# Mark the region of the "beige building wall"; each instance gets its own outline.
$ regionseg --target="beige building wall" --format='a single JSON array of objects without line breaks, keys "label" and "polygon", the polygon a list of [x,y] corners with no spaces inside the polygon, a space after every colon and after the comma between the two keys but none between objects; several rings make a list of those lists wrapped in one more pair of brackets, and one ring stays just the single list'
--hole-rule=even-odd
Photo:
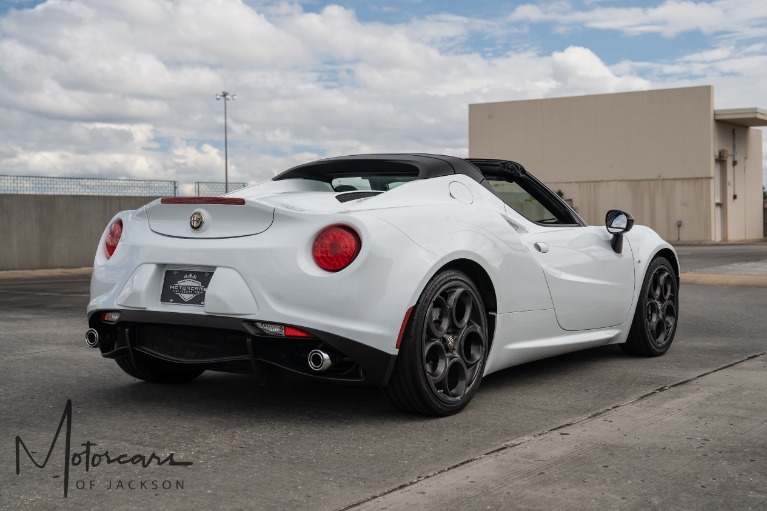
[{"label": "beige building wall", "polygon": [[[469,105],[469,152],[471,157],[503,158],[518,161],[554,189],[561,189],[588,223],[603,224],[606,211],[613,208],[624,209],[633,215],[637,223],[652,226],[667,240],[714,240],[714,174],[715,160],[714,125],[713,86],[687,88]],[[732,219],[746,214],[737,209],[746,205],[744,200],[732,207]],[[749,154],[749,160],[755,164],[761,161]],[[748,186],[744,178],[741,186]],[[738,230],[733,223],[733,234]]]},{"label": "beige building wall", "polygon": [[[621,209],[632,214],[637,224],[650,226],[665,239],[671,241],[709,240],[712,223],[711,209],[708,203],[697,198],[711,196],[711,179],[672,179],[656,180],[643,180],[572,182],[546,182],[553,190],[562,190],[567,199],[571,199],[578,212],[589,224],[596,225],[604,224],[604,216],[609,209]],[[682,220],[682,226],[677,226],[677,220]]]},{"label": "beige building wall", "polygon": [[[720,198],[721,206],[715,206],[715,240],[726,239],[731,240],[760,238],[764,235],[762,217],[763,202],[762,189],[762,134],[760,130],[717,120],[715,124],[715,157],[714,178],[715,194]],[[725,225],[723,229],[718,228],[720,224]],[[718,189],[721,185],[721,191],[717,194]]]},{"label": "beige building wall", "polygon": [[764,229],[763,218],[763,183],[763,138],[761,129],[749,128],[748,155],[743,169],[746,174],[746,220],[746,239],[754,239],[767,237],[767,233]]}]

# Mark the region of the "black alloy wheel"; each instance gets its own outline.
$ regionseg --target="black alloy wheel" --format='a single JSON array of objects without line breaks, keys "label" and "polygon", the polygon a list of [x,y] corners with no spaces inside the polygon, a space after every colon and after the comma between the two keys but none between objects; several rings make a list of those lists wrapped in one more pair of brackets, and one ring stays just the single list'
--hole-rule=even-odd
[{"label": "black alloy wheel", "polygon": [[629,334],[626,342],[620,345],[625,352],[636,355],[651,356],[659,356],[664,354],[672,344],[676,330],[678,315],[678,279],[669,261],[663,257],[655,258],[648,268],[639,297],[635,314]]},{"label": "black alloy wheel", "polygon": [[448,270],[438,274],[429,282],[415,306],[405,332],[393,374],[384,391],[397,407],[412,413],[443,416],[456,413],[468,404],[479,386],[489,347],[486,311],[478,289],[466,275],[456,270]]}]

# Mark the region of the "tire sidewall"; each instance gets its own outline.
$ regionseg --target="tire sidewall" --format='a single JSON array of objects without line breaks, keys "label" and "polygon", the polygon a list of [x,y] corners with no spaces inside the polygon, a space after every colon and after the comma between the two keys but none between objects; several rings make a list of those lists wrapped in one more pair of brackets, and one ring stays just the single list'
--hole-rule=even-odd
[{"label": "tire sidewall", "polygon": [[[448,415],[458,412],[468,404],[477,390],[481,381],[490,347],[488,337],[486,312],[482,298],[476,286],[467,275],[457,270],[447,270],[436,275],[426,286],[415,306],[406,332],[405,347],[400,356],[407,357],[412,377],[417,381],[419,393],[422,401],[431,412],[440,415]],[[436,396],[427,378],[423,363],[424,337],[427,326],[427,314],[435,297],[446,287],[457,282],[465,286],[479,308],[480,325],[483,337],[486,341],[484,353],[480,361],[475,378],[461,400],[455,403],[447,403]]]},{"label": "tire sidewall", "polygon": [[[670,347],[673,341],[678,323],[679,314],[679,284],[672,266],[666,258],[662,257],[657,257],[651,263],[646,273],[640,292],[640,309],[636,310],[637,316],[636,320],[640,323],[638,326],[647,348],[652,356],[659,356],[664,354]],[[647,322],[645,317],[648,305],[647,293],[651,278],[660,267],[664,267],[673,278],[672,283],[674,296],[673,303],[676,315],[673,327],[670,333],[666,333],[669,340],[661,347],[658,347],[652,340],[652,336],[648,328]]]}]

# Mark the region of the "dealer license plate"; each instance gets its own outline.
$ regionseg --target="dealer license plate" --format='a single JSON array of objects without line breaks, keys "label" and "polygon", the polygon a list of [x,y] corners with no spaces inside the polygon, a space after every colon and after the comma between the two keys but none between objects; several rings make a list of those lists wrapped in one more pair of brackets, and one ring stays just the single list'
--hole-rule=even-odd
[{"label": "dealer license plate", "polygon": [[183,269],[171,269],[165,271],[164,280],[161,293],[161,303],[202,306],[205,302],[205,295],[209,284],[214,272],[210,271],[187,270]]}]

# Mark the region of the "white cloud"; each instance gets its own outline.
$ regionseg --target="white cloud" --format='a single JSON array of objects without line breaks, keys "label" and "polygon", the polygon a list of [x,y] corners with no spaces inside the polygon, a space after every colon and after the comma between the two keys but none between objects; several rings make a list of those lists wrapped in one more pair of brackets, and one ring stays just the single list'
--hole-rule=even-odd
[{"label": "white cloud", "polygon": [[[521,21],[571,20],[580,16],[565,2],[548,7],[522,6],[515,11],[517,21],[511,26],[504,20],[479,20],[444,14],[396,25],[361,21],[352,10],[332,5],[317,12],[305,12],[298,4],[278,1],[258,8],[238,0],[141,0],[128,3],[105,0],[49,1],[33,9],[12,11],[0,18],[0,168],[0,173],[176,179],[182,182],[223,180],[223,105],[213,95],[227,89],[240,97],[229,104],[229,179],[239,181],[263,180],[290,166],[323,156],[374,151],[427,151],[466,155],[468,103],[644,89],[694,78],[737,89],[719,76],[762,78],[766,45],[754,40],[746,53],[735,41],[699,51],[677,62],[624,62],[608,66],[594,49],[575,45],[551,53],[528,45],[520,49],[509,47],[489,55],[468,49],[472,36],[520,29]],[[641,10],[632,26],[622,10],[611,12],[622,31],[656,23],[658,32],[679,30],[682,21],[664,23],[652,9]],[[687,10],[689,2],[665,2],[658,8]],[[598,7],[588,12],[609,11],[611,7]],[[754,85],[753,98],[764,98]],[[724,10],[728,1],[711,4]],[[588,22],[609,22],[605,16]]]},{"label": "white cloud", "polygon": [[361,22],[351,10],[334,5],[312,14],[293,4],[273,4],[262,13],[238,0],[200,0],[120,2],[82,0],[70,2],[50,1],[33,9],[13,12],[0,19],[0,79],[9,86],[0,90],[0,109],[11,122],[0,128],[0,173],[123,176],[170,178],[183,181],[220,179],[222,166],[222,103],[213,100],[214,93],[229,88],[241,98],[229,105],[230,170],[235,179],[262,180],[296,162],[326,155],[357,152],[418,150],[466,154],[466,105],[470,102],[643,88],[649,84],[636,76],[616,76],[592,51],[572,47],[552,55],[528,51],[489,57],[460,48],[473,29],[491,30],[492,23],[443,14],[401,25]]},{"label": "white cloud", "polygon": [[563,93],[571,89],[574,93],[585,90],[596,92],[612,92],[647,89],[650,87],[650,82],[634,75],[617,76],[589,49],[581,47],[568,47],[564,52],[555,52],[552,56],[552,62],[553,76],[557,82],[565,85]]},{"label": "white cloud", "polygon": [[699,31],[708,34],[714,33],[730,35],[736,37],[758,37],[767,35],[764,24],[767,19],[767,3],[762,0],[716,0],[712,2],[681,0],[667,0],[657,6],[643,7],[624,7],[602,6],[598,4],[595,8],[584,10],[574,9],[568,2],[553,2],[545,5],[535,4],[524,4],[517,7],[509,18],[510,21],[534,22],[553,22],[564,26],[575,25],[598,29],[606,29],[618,31],[633,35],[657,33],[667,37],[672,37],[684,32]]}]

